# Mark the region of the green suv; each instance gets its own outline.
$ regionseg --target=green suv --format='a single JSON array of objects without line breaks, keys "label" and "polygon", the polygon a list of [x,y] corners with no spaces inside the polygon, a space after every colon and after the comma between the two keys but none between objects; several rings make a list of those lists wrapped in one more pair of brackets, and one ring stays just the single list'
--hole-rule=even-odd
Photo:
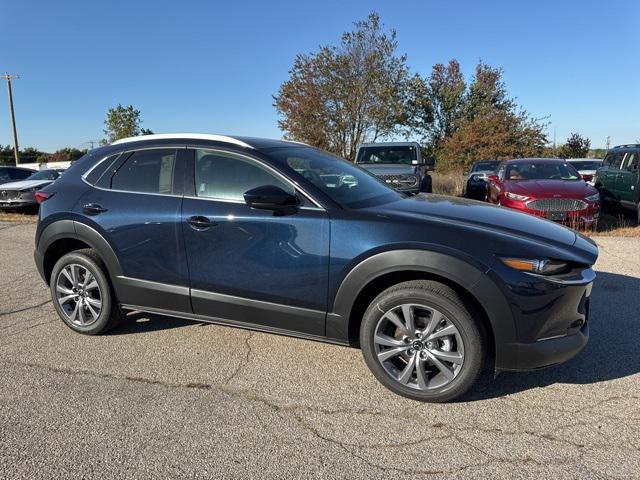
[{"label": "green suv", "polygon": [[602,167],[597,170],[595,181],[595,185],[600,191],[603,202],[613,202],[618,203],[622,206],[636,211],[640,224],[640,144],[616,146],[609,151],[603,161]]}]

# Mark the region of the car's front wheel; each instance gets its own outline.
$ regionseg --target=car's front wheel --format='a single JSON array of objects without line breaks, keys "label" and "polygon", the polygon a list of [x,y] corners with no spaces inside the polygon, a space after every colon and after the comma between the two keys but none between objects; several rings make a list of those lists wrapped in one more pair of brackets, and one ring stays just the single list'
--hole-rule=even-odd
[{"label": "car's front wheel", "polygon": [[456,292],[443,284],[432,281],[412,281],[401,283],[389,288],[376,297],[366,311],[361,325],[360,342],[364,358],[368,366],[377,379],[393,392],[416,400],[430,402],[441,402],[453,400],[468,391],[480,376],[485,359],[485,342],[482,327]]},{"label": "car's front wheel", "polygon": [[116,302],[108,279],[102,266],[100,259],[93,250],[86,249],[72,252],[65,255],[58,260],[54,266],[50,280],[50,289],[55,309],[65,324],[75,331],[84,334],[95,335],[106,331],[116,326],[121,317],[121,312]]}]

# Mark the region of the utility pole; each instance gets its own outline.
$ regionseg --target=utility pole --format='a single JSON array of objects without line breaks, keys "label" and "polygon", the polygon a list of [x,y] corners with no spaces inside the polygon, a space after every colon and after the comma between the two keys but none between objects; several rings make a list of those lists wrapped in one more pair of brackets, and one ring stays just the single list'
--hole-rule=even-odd
[{"label": "utility pole", "polygon": [[611,138],[612,137],[608,136],[606,138],[606,150],[608,151],[610,148],[610,144]]},{"label": "utility pole", "polygon": [[18,165],[19,159],[19,150],[15,117],[13,101],[11,80],[20,78],[16,75],[5,74],[1,77],[7,81],[9,104],[10,112],[10,116],[12,125],[14,149],[14,154],[16,166]]}]

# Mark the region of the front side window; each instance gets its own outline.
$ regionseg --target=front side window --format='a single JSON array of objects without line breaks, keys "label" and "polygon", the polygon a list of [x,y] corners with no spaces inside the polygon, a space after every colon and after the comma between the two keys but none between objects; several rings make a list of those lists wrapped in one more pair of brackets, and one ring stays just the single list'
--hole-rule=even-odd
[{"label": "front side window", "polygon": [[174,149],[151,149],[136,151],[120,166],[111,179],[111,189],[115,190],[145,193],[172,194],[173,172],[176,161],[176,153]]},{"label": "front side window", "polygon": [[497,174],[498,177],[500,181],[503,181],[506,168],[506,166],[505,164],[501,164],[498,169]]},{"label": "front side window", "polygon": [[385,185],[374,176],[352,163],[311,147],[280,147],[271,149],[268,154],[293,176],[302,177],[312,184],[341,206],[345,208],[364,208],[394,201],[404,197],[404,195]]},{"label": "front side window", "polygon": [[244,202],[244,193],[258,187],[270,185],[276,186],[294,195],[295,189],[268,169],[257,162],[242,156],[231,153],[207,150],[196,150],[196,160],[195,179],[197,196],[222,200]]},{"label": "front side window", "polygon": [[611,153],[606,156],[606,157],[603,163],[610,168],[615,169],[619,169],[622,163],[623,158],[623,154],[621,153]]}]

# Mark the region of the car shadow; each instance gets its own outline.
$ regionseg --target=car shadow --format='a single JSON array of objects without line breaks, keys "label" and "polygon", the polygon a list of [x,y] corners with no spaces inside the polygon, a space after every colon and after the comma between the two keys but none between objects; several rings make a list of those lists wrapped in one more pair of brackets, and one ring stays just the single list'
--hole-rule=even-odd
[{"label": "car shadow", "polygon": [[469,394],[460,399],[460,401],[475,401],[498,397],[556,383],[575,384],[591,384],[620,378],[640,373],[640,278],[605,272],[598,272],[592,293],[589,324],[590,328],[589,342],[583,351],[566,363],[543,369],[530,372],[504,372],[494,379],[493,372],[487,372]]},{"label": "car shadow", "polygon": [[136,311],[132,311],[127,313],[120,325],[107,333],[106,335],[113,336],[121,335],[138,334],[185,327],[195,325],[203,326],[211,324],[181,318]]}]

